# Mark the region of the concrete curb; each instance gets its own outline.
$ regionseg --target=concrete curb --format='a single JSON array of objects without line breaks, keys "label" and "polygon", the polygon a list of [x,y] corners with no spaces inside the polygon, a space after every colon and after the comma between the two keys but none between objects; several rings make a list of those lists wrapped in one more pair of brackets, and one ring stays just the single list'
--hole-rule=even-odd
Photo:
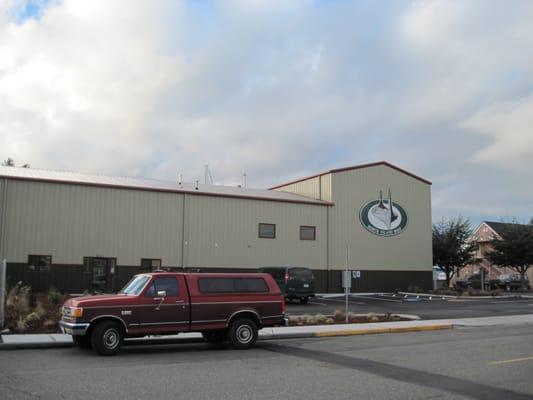
[{"label": "concrete curb", "polygon": [[[513,326],[526,324],[533,325],[533,314],[523,314],[510,316],[486,317],[440,320],[427,320],[373,323],[363,324],[348,324],[289,327],[263,328],[259,335],[259,341],[268,340],[306,338],[323,338],[341,336],[418,332],[444,330],[458,328],[498,326]],[[4,335],[3,340],[9,339],[9,343],[0,343],[0,350],[42,349],[47,348],[59,348],[72,347],[73,344],[69,335],[55,334],[32,334],[27,335]],[[200,333],[186,333],[178,335],[166,336],[159,336],[126,340],[126,345],[180,344],[185,343],[199,343],[203,341]]]},{"label": "concrete curb", "polygon": [[454,325],[452,324],[444,324],[436,325],[432,324],[434,325],[430,325],[407,327],[377,328],[369,329],[363,329],[343,330],[328,332],[319,332],[312,335],[315,337],[328,337],[343,336],[364,335],[373,334],[396,333],[401,333],[416,332],[429,331],[442,330],[453,329]]},{"label": "concrete curb", "polygon": [[[266,330],[259,338],[260,341],[269,340],[328,337],[392,333],[401,333],[452,329],[454,325],[449,323],[443,324],[433,324],[415,326],[379,327],[346,329],[311,332],[274,332]],[[191,334],[187,337],[179,336],[142,338],[136,339],[127,339],[125,345],[128,346],[153,345],[165,345],[191,343],[200,343],[204,341],[199,334]],[[64,348],[73,347],[73,343],[66,334],[65,340],[61,341],[15,343],[0,343],[0,351],[5,350],[53,349],[54,348]],[[337,328],[341,325],[331,325],[330,328]]]}]

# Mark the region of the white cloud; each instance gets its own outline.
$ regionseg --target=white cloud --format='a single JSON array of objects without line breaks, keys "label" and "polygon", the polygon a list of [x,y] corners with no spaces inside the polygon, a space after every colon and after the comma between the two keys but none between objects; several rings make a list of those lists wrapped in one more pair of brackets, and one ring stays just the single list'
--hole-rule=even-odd
[{"label": "white cloud", "polygon": [[[518,189],[512,179],[524,179],[524,171],[507,172],[508,165],[527,169],[533,151],[529,132],[533,86],[533,61],[529,51],[533,46],[533,3],[516,1],[512,8],[498,1],[382,3],[287,1],[178,2],[161,0],[148,2],[63,0],[49,4],[41,17],[17,23],[11,15],[16,2],[0,3],[0,155],[37,167],[173,179],[180,171],[188,181],[203,177],[203,164],[209,164],[216,182],[241,183],[242,172],[247,172],[251,186],[268,186],[303,173],[385,158],[436,182],[433,188],[438,211],[452,212],[444,204],[471,211],[483,201],[483,210],[499,210],[501,203],[509,200],[512,213],[528,213],[533,188],[518,196],[486,196],[497,181],[506,194]],[[441,177],[457,176],[455,185]],[[491,185],[484,175],[490,169]]]},{"label": "white cloud", "polygon": [[508,102],[498,103],[480,110],[464,123],[465,127],[485,137],[487,144],[473,155],[473,161],[488,164],[497,164],[505,168],[516,170],[533,170],[533,94],[524,99]]}]

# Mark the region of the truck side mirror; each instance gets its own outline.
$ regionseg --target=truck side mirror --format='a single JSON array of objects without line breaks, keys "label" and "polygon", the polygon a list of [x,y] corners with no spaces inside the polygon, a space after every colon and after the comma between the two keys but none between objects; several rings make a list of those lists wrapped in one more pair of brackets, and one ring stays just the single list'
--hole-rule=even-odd
[{"label": "truck side mirror", "polygon": [[162,290],[161,291],[157,291],[157,296],[160,297],[166,297],[167,294],[166,291]]}]

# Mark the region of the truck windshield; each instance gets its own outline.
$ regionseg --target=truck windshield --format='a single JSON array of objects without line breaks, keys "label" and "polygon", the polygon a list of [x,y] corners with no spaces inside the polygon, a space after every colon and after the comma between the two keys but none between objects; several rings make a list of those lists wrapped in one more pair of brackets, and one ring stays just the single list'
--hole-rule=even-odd
[{"label": "truck windshield", "polygon": [[142,290],[147,282],[150,278],[149,276],[145,275],[138,275],[128,282],[124,287],[119,293],[129,295],[138,295]]}]

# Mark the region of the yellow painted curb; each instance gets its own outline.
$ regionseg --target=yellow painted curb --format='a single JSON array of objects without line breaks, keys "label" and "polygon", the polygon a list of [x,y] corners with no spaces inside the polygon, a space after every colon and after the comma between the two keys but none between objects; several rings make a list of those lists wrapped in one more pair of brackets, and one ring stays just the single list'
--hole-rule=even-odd
[{"label": "yellow painted curb", "polygon": [[313,336],[320,337],[349,336],[354,335],[380,334],[385,333],[401,333],[412,332],[429,331],[440,330],[453,329],[453,324],[439,324],[437,325],[416,326],[408,327],[378,328],[344,330],[328,332],[318,332]]}]

